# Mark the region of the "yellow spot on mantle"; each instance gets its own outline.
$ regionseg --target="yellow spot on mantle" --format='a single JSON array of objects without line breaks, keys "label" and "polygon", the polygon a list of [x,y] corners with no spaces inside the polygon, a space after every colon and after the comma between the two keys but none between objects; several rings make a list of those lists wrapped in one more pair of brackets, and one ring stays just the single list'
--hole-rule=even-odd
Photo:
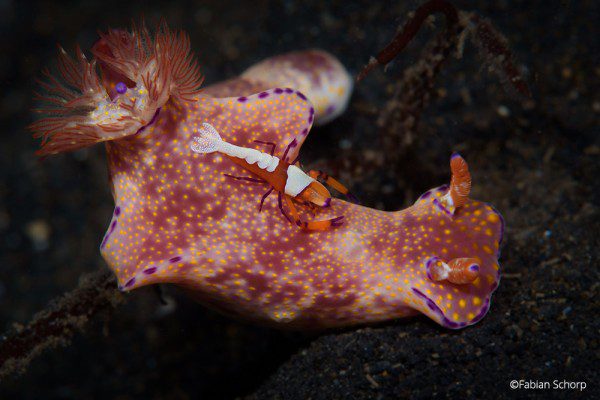
[{"label": "yellow spot on mantle", "polygon": [[487,218],[489,222],[495,223],[499,221],[499,218],[497,214],[493,213],[489,215],[488,216]]}]

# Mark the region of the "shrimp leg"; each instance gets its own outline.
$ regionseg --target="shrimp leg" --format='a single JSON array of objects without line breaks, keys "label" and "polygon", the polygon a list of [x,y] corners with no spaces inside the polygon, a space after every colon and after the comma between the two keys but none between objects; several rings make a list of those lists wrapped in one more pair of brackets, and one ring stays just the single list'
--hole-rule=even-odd
[{"label": "shrimp leg", "polygon": [[275,149],[277,145],[275,143],[271,142],[267,142],[259,140],[254,140],[255,143],[257,143],[265,145],[271,146],[270,155],[273,156]]},{"label": "shrimp leg", "polygon": [[259,207],[259,211],[260,213],[264,204],[265,199],[269,196],[274,189],[274,187],[272,187],[262,196]]},{"label": "shrimp leg", "polygon": [[287,195],[283,195],[283,196],[290,211],[291,216],[297,225],[302,228],[309,231],[325,230],[331,227],[336,227],[342,225],[344,216],[341,216],[325,220],[313,221],[302,221],[294,204],[291,197]]},{"label": "shrimp leg", "polygon": [[237,180],[241,180],[256,183],[266,183],[266,181],[261,179],[254,178],[248,177],[243,177],[235,176],[230,174],[224,173],[223,175],[229,178],[231,178]]},{"label": "shrimp leg", "polygon": [[358,199],[350,192],[349,192],[348,188],[338,181],[327,174],[320,170],[309,170],[308,175],[314,179],[320,179],[324,181],[327,185],[333,188],[342,194],[345,195],[348,200],[354,203],[359,203]]}]

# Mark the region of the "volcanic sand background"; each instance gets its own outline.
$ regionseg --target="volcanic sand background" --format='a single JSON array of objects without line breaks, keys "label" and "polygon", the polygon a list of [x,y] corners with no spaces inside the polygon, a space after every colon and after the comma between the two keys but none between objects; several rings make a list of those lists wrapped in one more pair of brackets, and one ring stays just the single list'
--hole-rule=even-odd
[{"label": "volcanic sand background", "polygon": [[[598,394],[599,280],[600,215],[599,62],[597,1],[454,1],[458,7],[486,16],[508,39],[535,96],[523,104],[488,72],[474,47],[468,44],[461,60],[451,58],[436,81],[437,98],[426,108],[410,156],[392,165],[378,162],[384,150],[377,144],[384,130],[375,124],[404,68],[417,60],[422,45],[442,27],[443,18],[437,17],[434,28],[425,29],[387,71],[377,70],[357,86],[347,113],[327,126],[313,129],[301,154],[306,167],[324,167],[351,187],[365,205],[393,211],[409,205],[426,189],[449,181],[448,160],[452,150],[459,150],[469,162],[473,177],[473,198],[490,202],[505,216],[506,230],[500,263],[503,277],[487,316],[476,326],[458,331],[445,330],[423,316],[374,326],[317,334],[283,332],[236,322],[208,311],[169,287],[165,291],[176,307],[162,307],[152,287],[130,293],[127,303],[108,315],[99,316],[69,347],[49,351],[34,361],[23,376],[0,383],[0,398],[145,398],[360,399],[429,398],[433,395],[482,398],[587,396]],[[37,144],[23,128],[31,121],[33,80],[56,55],[55,42],[72,50],[77,42],[86,50],[95,41],[97,28],[124,27],[143,14],[151,24],[164,16],[171,26],[187,30],[209,84],[233,76],[264,57],[296,49],[320,47],[338,56],[354,75],[387,42],[420,2],[264,1],[241,3],[233,0],[161,2],[0,2],[0,115],[2,127],[0,153],[0,320],[5,331],[15,322],[25,322],[53,298],[75,287],[82,273],[106,268],[97,249],[113,211],[102,146],[39,161],[33,154]],[[509,382],[514,379],[586,381],[586,392],[510,391]]]}]

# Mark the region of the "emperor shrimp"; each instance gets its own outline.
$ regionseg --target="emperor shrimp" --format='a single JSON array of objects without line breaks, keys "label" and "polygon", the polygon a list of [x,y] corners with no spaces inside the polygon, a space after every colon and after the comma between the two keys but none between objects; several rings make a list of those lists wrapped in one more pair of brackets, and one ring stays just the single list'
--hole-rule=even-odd
[{"label": "emperor shrimp", "polygon": [[[308,231],[324,230],[342,225],[344,215],[325,220],[307,221],[302,220],[296,207],[295,202],[305,205],[314,210],[318,207],[329,207],[331,202],[331,193],[316,179],[322,179],[328,186],[332,187],[350,198],[353,197],[345,186],[321,171],[311,170],[308,174],[296,165],[298,159],[288,162],[287,155],[292,144],[288,145],[281,159],[273,155],[277,144],[271,142],[255,141],[257,143],[272,146],[269,154],[258,150],[234,145],[223,140],[215,128],[206,122],[199,131],[200,135],[195,137],[191,148],[195,153],[206,154],[218,152],[258,177],[239,177],[227,174],[223,175],[233,179],[259,183],[265,183],[270,185],[269,190],[262,196],[259,207],[259,213],[264,205],[265,199],[275,190],[278,194],[278,205],[281,212],[289,221]],[[286,213],[283,207],[282,198],[288,207],[291,216]]]}]

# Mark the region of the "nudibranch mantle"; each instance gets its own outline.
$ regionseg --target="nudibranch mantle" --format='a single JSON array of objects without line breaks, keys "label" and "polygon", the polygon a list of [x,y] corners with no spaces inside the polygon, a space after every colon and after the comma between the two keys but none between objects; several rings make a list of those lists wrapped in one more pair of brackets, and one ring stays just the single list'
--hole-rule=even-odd
[{"label": "nudibranch mantle", "polygon": [[[255,147],[254,139],[279,143],[279,151],[295,139],[297,145],[291,151],[294,158],[305,139],[311,123],[312,105],[295,90],[278,88],[242,98],[199,97],[196,102],[184,106],[173,102],[164,108],[156,122],[139,137],[108,142],[107,149],[117,211],[110,224],[116,226],[104,243],[102,254],[118,276],[124,291],[149,284],[170,282],[183,286],[198,300],[227,313],[266,322],[284,323],[288,327],[309,328],[338,326],[379,321],[423,312],[444,326],[458,328],[478,321],[489,308],[490,295],[499,281],[497,257],[503,221],[491,206],[470,199],[451,217],[436,205],[450,189],[444,186],[427,192],[410,208],[397,212],[384,212],[334,199],[330,208],[320,211],[320,220],[345,214],[345,224],[333,230],[308,234],[289,224],[278,212],[276,201],[266,201],[261,213],[256,210],[265,186],[233,182],[222,174],[243,175],[245,171],[220,155],[207,158],[190,151],[190,144],[203,123],[208,120],[227,141],[246,147]],[[425,263],[432,255],[447,260],[464,257],[479,258],[481,276],[468,286],[428,280]]]},{"label": "nudibranch mantle", "polygon": [[[258,212],[258,203],[265,190],[264,185],[232,181],[222,174],[244,175],[244,170],[219,153],[208,158],[194,152],[189,148],[203,123],[211,124],[226,141],[239,146],[258,149],[257,140],[276,143],[278,153],[289,145],[291,158],[296,157],[315,119],[315,109],[309,99],[311,95],[283,85],[264,90],[269,83],[241,77],[206,89],[192,99],[172,97],[157,110],[153,119],[135,134],[105,141],[115,208],[108,230],[101,244],[102,255],[117,276],[120,288],[127,290],[158,283],[172,283],[183,287],[195,298],[208,306],[235,316],[284,327],[307,329],[364,324],[423,313],[447,328],[459,328],[475,323],[483,317],[489,308],[491,295],[499,283],[498,253],[503,230],[503,219],[490,205],[464,197],[457,209],[448,210],[443,205],[450,187],[443,186],[424,193],[413,206],[399,212],[384,212],[336,199],[328,207],[319,210],[319,220],[344,215],[346,223],[334,229],[309,233],[298,229],[283,218],[274,199],[265,200],[262,212]],[[477,278],[467,283],[455,284],[445,280],[433,281],[426,265],[433,256],[449,264],[454,259],[474,259],[477,263]],[[233,87],[242,91],[236,97],[220,97],[219,93],[231,93]],[[314,64],[312,74],[329,65]],[[348,100],[340,94],[338,108]]]}]

